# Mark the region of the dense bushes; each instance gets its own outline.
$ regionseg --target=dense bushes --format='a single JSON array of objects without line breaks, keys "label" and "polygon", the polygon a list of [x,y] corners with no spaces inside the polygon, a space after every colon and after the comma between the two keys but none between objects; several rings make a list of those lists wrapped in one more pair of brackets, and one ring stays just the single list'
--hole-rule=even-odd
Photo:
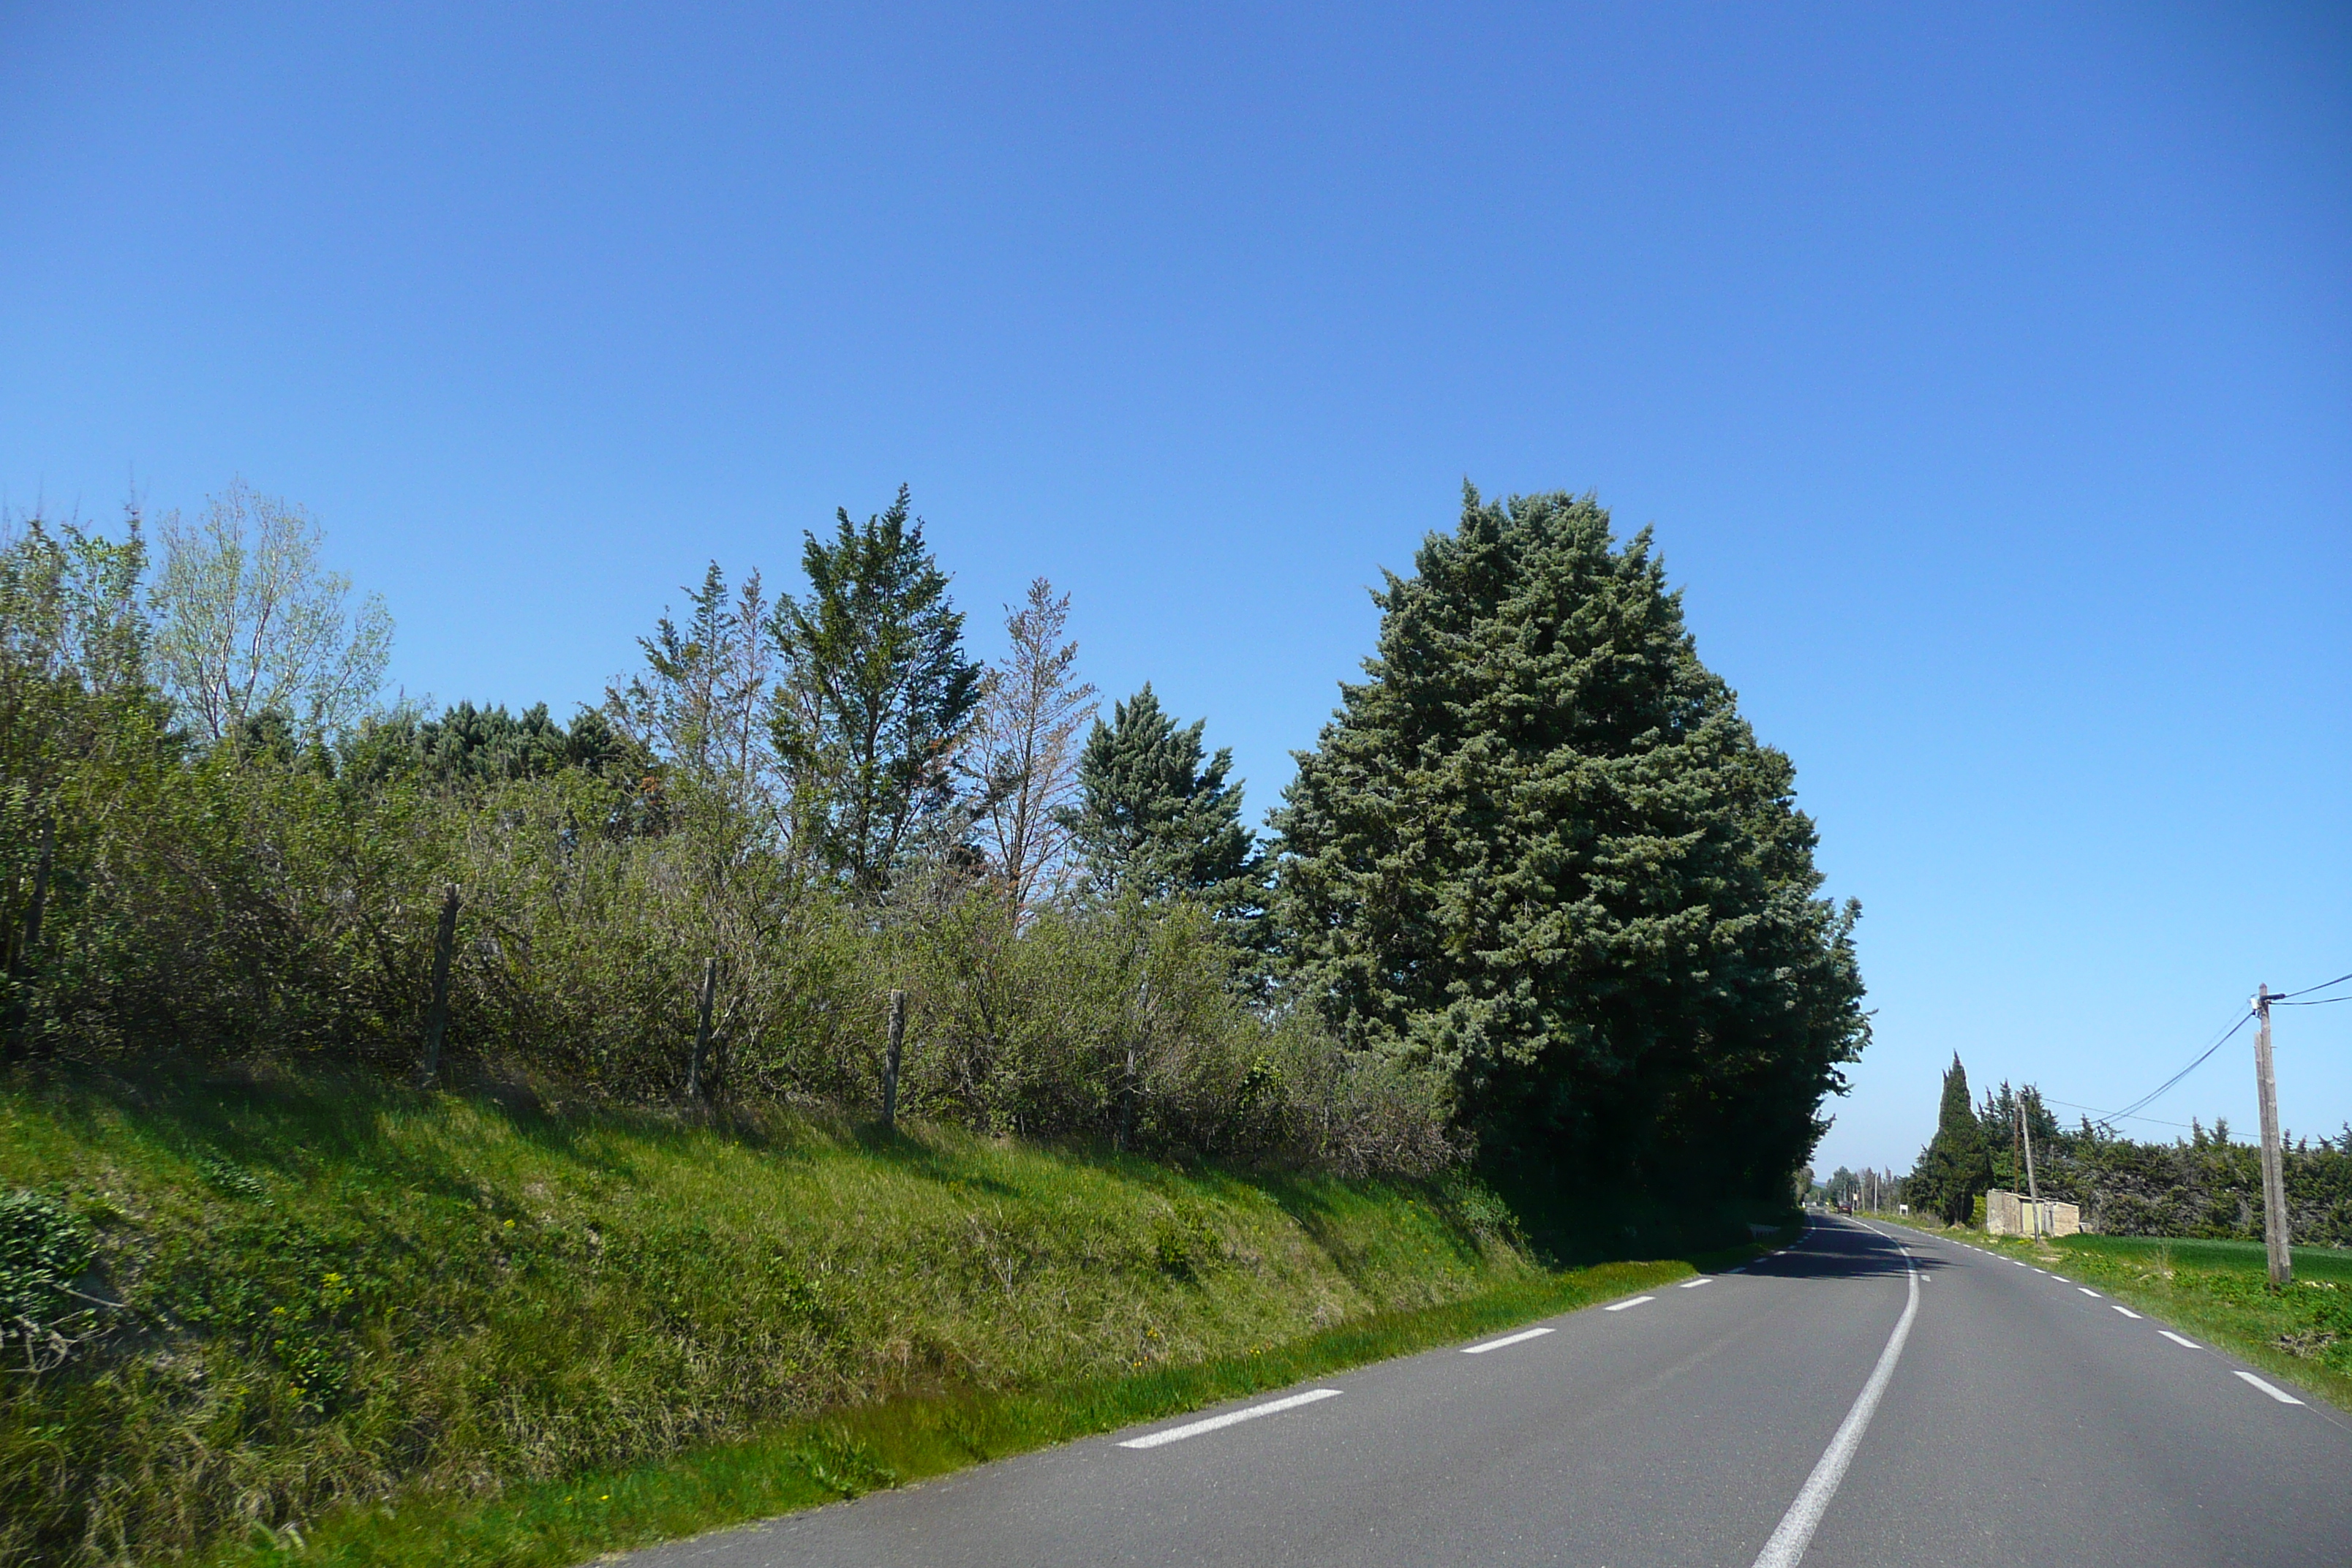
[{"label": "dense bushes", "polygon": [[[2084,1226],[2105,1235],[2231,1239],[2260,1238],[2263,1233],[2263,1184],[2258,1144],[2231,1141],[2225,1122],[2210,1131],[2199,1126],[2189,1139],[2161,1145],[2116,1138],[2088,1126],[2036,1143],[2036,1174],[2042,1195],[2080,1205]],[[2291,1143],[2282,1151],[2291,1237],[2295,1245],[2352,1247],[2352,1128],[2339,1139]]]},{"label": "dense bushes", "polygon": [[[335,732],[298,731],[275,710],[231,716],[222,740],[195,743],[142,678],[138,536],[121,546],[35,525],[6,547],[0,628],[0,807],[8,826],[0,922],[9,934],[5,997],[11,1056],[102,1060],[163,1051],[207,1060],[331,1058],[400,1076],[418,1068],[444,890],[458,889],[443,1076],[525,1078],[619,1102],[665,1103],[685,1096],[705,966],[716,961],[709,1066],[696,1088],[714,1104],[782,1098],[875,1111],[888,993],[908,992],[911,1025],[902,1105],[975,1129],[1370,1169],[1426,1170],[1455,1157],[1437,1096],[1411,1072],[1339,1051],[1307,1017],[1268,1006],[1226,927],[1187,897],[1108,880],[1025,902],[1006,897],[925,731],[911,761],[856,761],[899,819],[839,871],[841,823],[867,820],[850,804],[814,806],[774,744],[746,740],[724,767],[712,761],[711,644],[728,634],[716,575],[694,633],[648,640],[650,675],[571,724],[460,706],[436,721],[396,710]],[[936,663],[961,621],[944,614],[931,571],[924,658]],[[860,546],[920,555],[902,516]],[[919,701],[876,678],[873,706]],[[971,680],[959,676],[950,720],[971,707]],[[839,637],[856,641],[856,616],[835,605]]]}]

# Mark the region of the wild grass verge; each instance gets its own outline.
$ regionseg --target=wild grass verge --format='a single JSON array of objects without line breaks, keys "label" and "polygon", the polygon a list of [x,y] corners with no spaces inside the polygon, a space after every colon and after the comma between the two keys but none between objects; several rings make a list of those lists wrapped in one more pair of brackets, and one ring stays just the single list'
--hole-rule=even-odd
[{"label": "wild grass verge", "polygon": [[2264,1249],[2261,1242],[2077,1236],[2040,1242],[1881,1215],[1869,1217],[1958,1239],[2003,1254],[2022,1258],[2105,1290],[2115,1299],[2352,1411],[2352,1250],[2326,1247],[2294,1247],[2295,1280],[2284,1289],[2273,1290],[2267,1281]]},{"label": "wild grass verge", "polygon": [[437,1498],[339,1511],[302,1539],[257,1539],[217,1555],[222,1568],[409,1568],[419,1563],[469,1568],[554,1568],[601,1553],[670,1540],[939,1476],[969,1465],[1177,1414],[1491,1331],[1689,1276],[1696,1265],[1742,1260],[1759,1249],[1745,1248],[1716,1258],[1607,1264],[1520,1282],[1444,1306],[1386,1313],[1244,1354],[1046,1389],[999,1394],[954,1391],[909,1396],[789,1426],[748,1441],[717,1446],[636,1468],[531,1486],[495,1499]]},{"label": "wild grass verge", "polygon": [[[1654,1276],[1559,1273],[1537,1260],[1507,1205],[1464,1174],[1409,1183],[1150,1159],[912,1125],[894,1134],[779,1108],[728,1121],[545,1103],[522,1094],[420,1094],[366,1079],[291,1072],[222,1075],[164,1068],[136,1076],[0,1081],[0,1303],[49,1317],[0,1340],[21,1370],[0,1379],[0,1567],[177,1563],[313,1545],[352,1562],[533,1562],[771,1511],[1282,1382],[1565,1306]],[[1672,1257],[1691,1243],[1656,1240],[1642,1250]]]}]

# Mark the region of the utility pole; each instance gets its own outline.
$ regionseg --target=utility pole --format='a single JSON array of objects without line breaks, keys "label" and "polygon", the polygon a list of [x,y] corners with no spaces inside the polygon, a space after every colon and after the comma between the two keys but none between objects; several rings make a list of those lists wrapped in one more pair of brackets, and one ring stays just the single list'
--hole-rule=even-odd
[{"label": "utility pole", "polygon": [[2017,1100],[2019,1124],[2028,1181],[2028,1198],[2031,1205],[2032,1233],[2037,1238],[2042,1234],[2042,1218],[2039,1206],[2038,1184],[2035,1177],[2030,1122],[2027,1119],[2024,1101],[2021,1094]]},{"label": "utility pole", "polygon": [[2273,997],[2265,984],[2260,985],[2252,1005],[2258,1019],[2255,1057],[2260,1117],[2265,1220],[2264,1230],[2269,1279],[2273,1287],[2285,1287],[2293,1279],[2271,1037],[2270,1004]]}]

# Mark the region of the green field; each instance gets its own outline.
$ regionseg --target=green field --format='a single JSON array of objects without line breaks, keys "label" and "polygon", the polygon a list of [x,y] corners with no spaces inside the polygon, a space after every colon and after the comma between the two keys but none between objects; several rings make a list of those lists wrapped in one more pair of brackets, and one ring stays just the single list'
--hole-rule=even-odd
[{"label": "green field", "polygon": [[[2267,1275],[2265,1244],[2251,1240],[2218,1240],[2079,1235],[2060,1239],[2056,1245],[2067,1254],[2148,1262],[2168,1259],[2174,1265],[2197,1268]],[[2352,1283],[2352,1249],[2313,1247],[2291,1247],[2294,1276],[2298,1279]]]},{"label": "green field", "polygon": [[543,1106],[522,1095],[419,1096],[360,1081],[187,1075],[21,1086],[0,1093],[0,1189],[42,1195],[8,1209],[16,1268],[37,1221],[87,1255],[83,1295],[122,1303],[62,1365],[0,1384],[0,1562],[16,1563],[281,1556],[305,1542],[304,1563],[551,1563],[842,1495],[1519,1321],[1689,1272],[1675,1259],[1559,1274],[1534,1261],[1504,1205],[1468,1180],[1420,1185],[1164,1164],[919,1128],[897,1135],[780,1111],[717,1128],[657,1114]]}]

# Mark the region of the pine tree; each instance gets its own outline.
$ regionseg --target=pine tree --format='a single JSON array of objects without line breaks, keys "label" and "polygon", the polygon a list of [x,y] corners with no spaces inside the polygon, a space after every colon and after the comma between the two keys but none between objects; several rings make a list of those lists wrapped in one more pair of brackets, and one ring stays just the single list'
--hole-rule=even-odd
[{"label": "pine tree", "polygon": [[1225,748],[1203,761],[1204,720],[1181,728],[1164,711],[1149,682],[1132,699],[1116,705],[1110,725],[1096,720],[1078,762],[1079,804],[1061,815],[1091,881],[1098,890],[1131,889],[1150,900],[1183,894],[1201,898],[1224,914],[1244,915],[1254,910],[1262,896],[1261,859],[1253,835],[1241,822],[1242,784],[1226,782],[1233,760]]},{"label": "pine tree", "polygon": [[908,855],[946,824],[955,802],[954,764],[981,696],[982,669],[961,648],[962,616],[948,598],[949,580],[925,546],[922,521],[911,517],[908,490],[902,485],[890,509],[859,525],[840,509],[832,542],[806,534],[803,563],[811,585],[806,602],[780,595],[770,624],[783,675],[772,726],[776,753],[789,776],[795,839],[855,892],[870,897],[885,892]]},{"label": "pine tree", "polygon": [[1937,1131],[1917,1162],[1913,1180],[1919,1202],[1937,1210],[1948,1225],[1966,1224],[1971,1216],[1976,1197],[1990,1188],[1992,1176],[1990,1152],[1970,1097],[1965,1070],[1957,1054],[1944,1076]]},{"label": "pine tree", "polygon": [[1387,577],[1378,651],[1307,754],[1278,815],[1276,920],[1297,980],[1350,1043],[1431,1063],[1452,1076],[1462,1116],[1481,1131],[1490,1155],[1528,1163],[1557,1180],[1780,1194],[1823,1128],[1816,1110],[1868,1035],[1848,930],[1856,914],[1816,898],[1812,825],[1793,807],[1789,759],[1757,742],[1725,684],[1700,663],[1646,531],[1620,549],[1593,500],[1550,493],[1486,505],[1468,487],[1458,531],[1425,539],[1412,578]]}]

